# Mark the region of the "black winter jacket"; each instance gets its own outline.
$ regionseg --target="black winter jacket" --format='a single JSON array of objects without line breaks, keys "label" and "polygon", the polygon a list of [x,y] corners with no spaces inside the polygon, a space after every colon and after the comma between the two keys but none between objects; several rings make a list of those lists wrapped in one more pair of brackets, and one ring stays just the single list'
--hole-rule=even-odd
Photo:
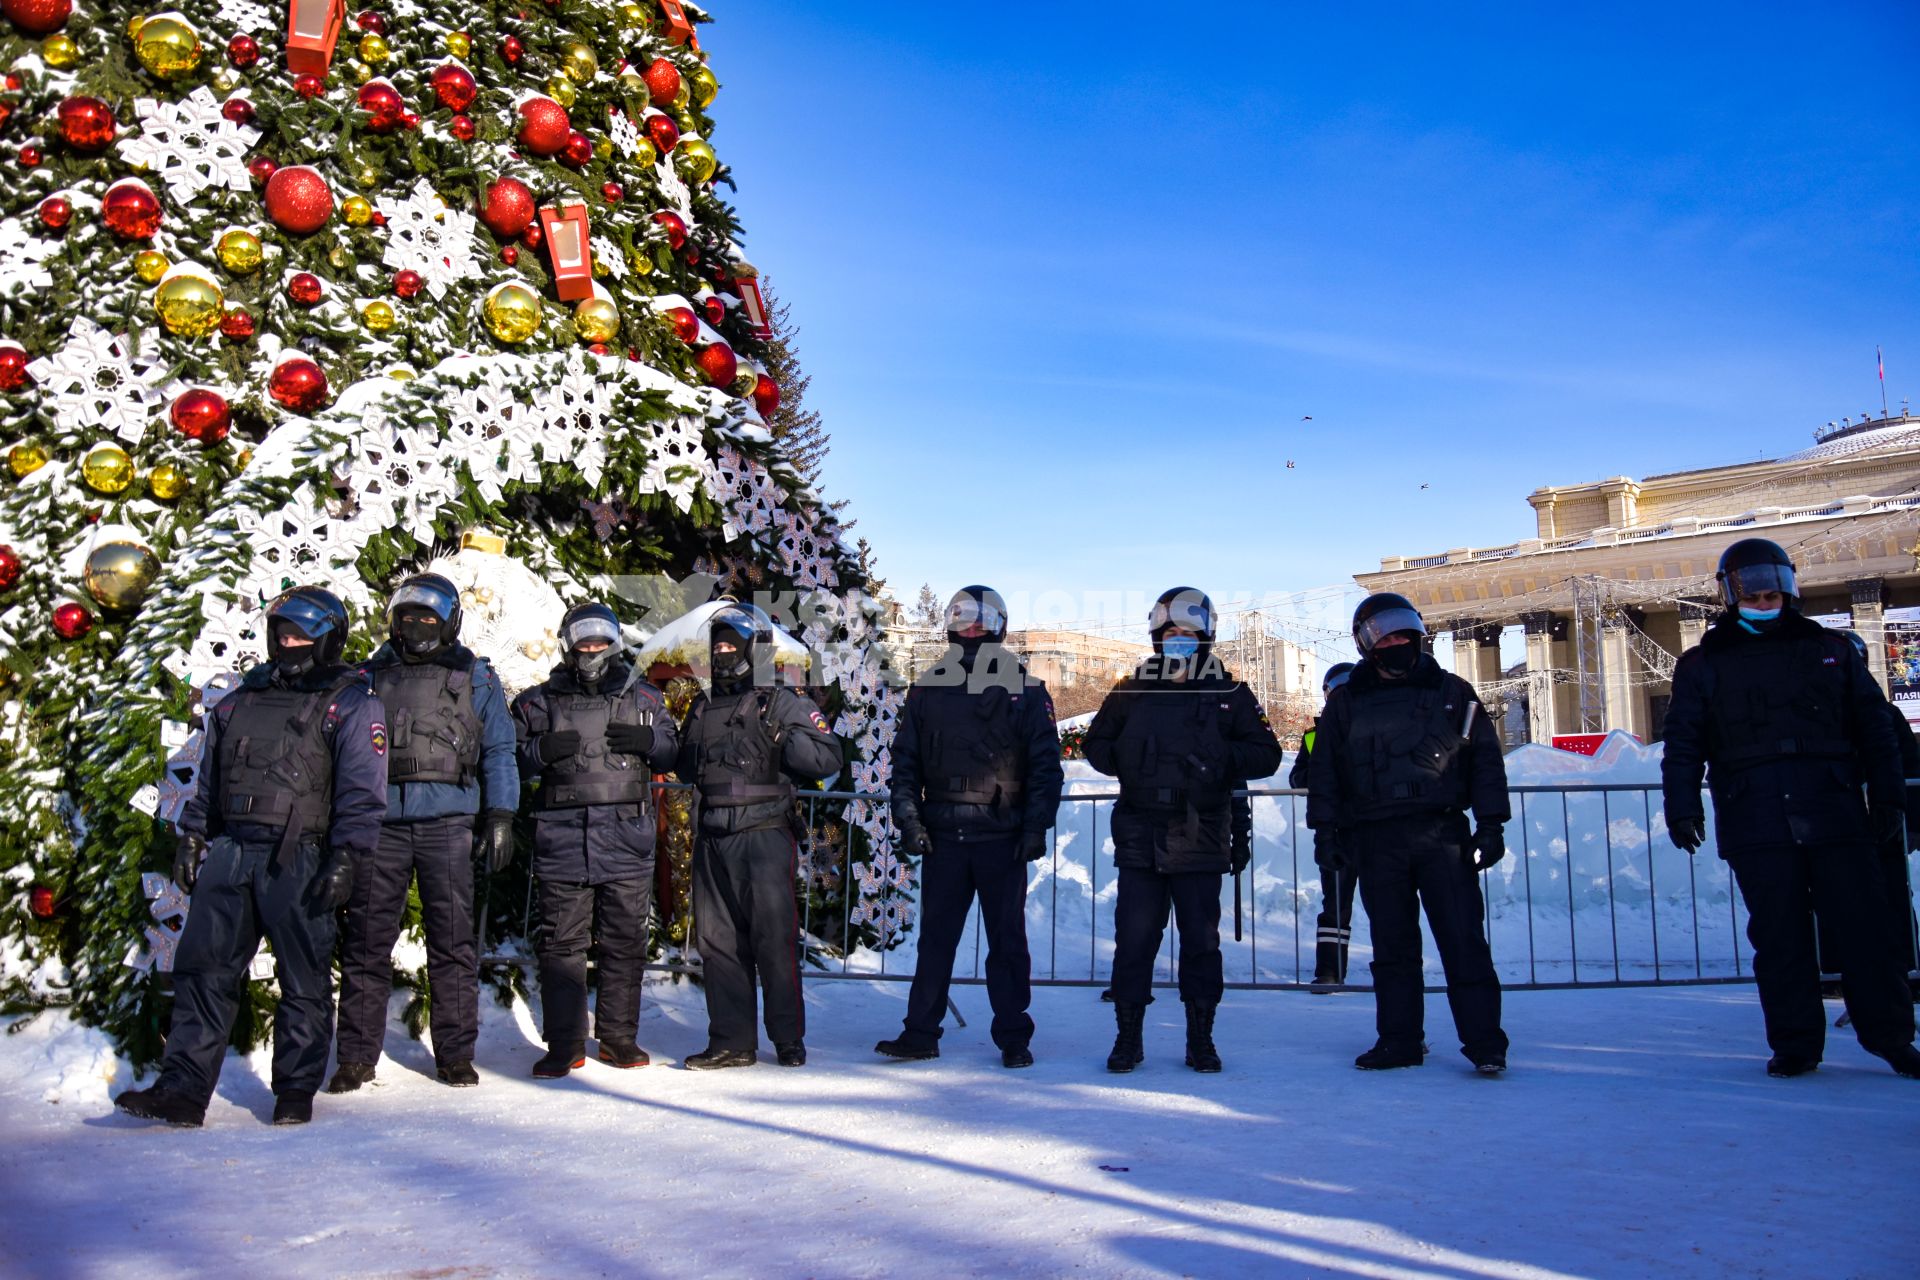
[{"label": "black winter jacket", "polygon": [[[750,784],[794,779],[810,782],[829,777],[845,765],[843,746],[811,699],[793,689],[780,686],[696,694],[682,728],[676,772],[680,780],[700,787],[703,770],[714,766],[731,781]],[[699,809],[699,832],[715,836],[791,825],[794,804],[790,788],[785,799],[750,804],[718,805],[702,790]],[[740,755],[743,748],[756,749],[764,743],[773,761],[765,779],[746,778],[733,762],[719,757]],[[728,725],[738,711],[738,722],[754,735],[752,742],[736,741],[737,732]]]}]

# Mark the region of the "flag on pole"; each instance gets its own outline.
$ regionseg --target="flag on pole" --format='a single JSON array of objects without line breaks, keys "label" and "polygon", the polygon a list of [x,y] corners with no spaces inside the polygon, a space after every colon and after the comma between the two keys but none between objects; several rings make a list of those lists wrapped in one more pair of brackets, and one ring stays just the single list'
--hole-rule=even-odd
[{"label": "flag on pole", "polygon": [[1884,385],[1884,360],[1881,348],[1877,344],[1876,349],[1876,355],[1878,374],[1879,379]]}]

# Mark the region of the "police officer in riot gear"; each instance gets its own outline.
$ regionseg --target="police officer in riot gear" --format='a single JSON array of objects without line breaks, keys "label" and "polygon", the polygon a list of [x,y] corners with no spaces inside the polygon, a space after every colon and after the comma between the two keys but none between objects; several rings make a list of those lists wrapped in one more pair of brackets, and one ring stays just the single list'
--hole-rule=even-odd
[{"label": "police officer in riot gear", "polygon": [[799,979],[800,938],[795,893],[794,789],[789,777],[811,782],[834,774],[843,764],[842,748],[811,699],[775,680],[771,622],[759,610],[733,605],[714,614],[709,631],[711,691],[694,697],[683,728],[676,773],[697,788],[698,819],[693,858],[694,930],[703,970],[710,1027],[708,1048],[685,1059],[689,1069],[713,1069],[752,1065],[757,1059],[755,975],[765,1000],[765,1025],[781,1066],[805,1065],[804,1018]]},{"label": "police officer in riot gear", "polygon": [[[1339,867],[1321,854],[1316,844],[1315,861],[1321,873],[1323,898],[1316,922],[1317,933],[1314,971],[1311,989],[1321,995],[1346,982],[1351,931],[1351,918],[1357,880],[1351,870]],[[1306,732],[1287,782],[1293,790],[1307,790],[1311,759],[1319,732],[1319,717]],[[1322,680],[1323,700],[1347,682],[1356,664],[1344,662],[1331,665]]]},{"label": "police officer in riot gear", "polygon": [[1858,1041],[1904,1076],[1920,1078],[1920,1052],[1913,1047],[1914,1016],[1892,937],[1892,910],[1874,846],[1902,841],[1905,798],[1898,745],[1886,716],[1883,695],[1852,644],[1801,615],[1794,567],[1782,547],[1751,537],[1734,542],[1721,556],[1718,575],[1726,611],[1675,667],[1662,770],[1667,825],[1676,844],[1694,853],[1705,841],[1702,777],[1712,789],[1720,856],[1728,862],[1747,905],[1756,979],[1770,1047],[1769,1075],[1791,1078],[1815,1070],[1823,1057],[1825,1033],[1813,923],[1842,975],[1842,991]]},{"label": "police officer in riot gear", "polygon": [[971,904],[978,896],[988,949],[985,971],[993,1017],[992,1035],[1007,1068],[1031,1066],[1030,965],[1025,929],[1026,863],[1045,857],[1064,779],[1050,695],[1004,645],[1007,623],[1004,601],[991,587],[962,587],[946,608],[948,649],[938,664],[918,679],[908,693],[894,740],[890,788],[894,821],[908,849],[922,856],[919,951],[902,1034],[876,1045],[876,1052],[899,1059],[937,1058],[955,954]]},{"label": "police officer in riot gear", "polygon": [[1179,930],[1179,991],[1186,1010],[1186,1065],[1205,1073],[1222,1069],[1211,1031],[1224,984],[1219,934],[1222,876],[1242,871],[1251,855],[1250,805],[1233,791],[1277,771],[1284,755],[1263,710],[1249,688],[1233,679],[1211,652],[1216,629],[1212,602],[1196,588],[1174,588],[1160,595],[1148,618],[1154,653],[1105,699],[1083,741],[1086,758],[1096,770],[1120,778],[1120,795],[1110,820],[1118,874],[1112,992],[1118,1030],[1107,1070],[1128,1073],[1143,1060],[1142,1031],[1154,964],[1171,906]]},{"label": "police officer in riot gear", "polygon": [[663,695],[622,657],[620,623],[608,605],[588,602],[565,613],[559,633],[564,658],[543,684],[524,691],[513,702],[522,776],[539,782],[533,813],[534,872],[540,893],[535,945],[542,993],[543,1034],[549,1051],[532,1067],[534,1077],[555,1080],[584,1065],[588,1023],[587,959],[590,942],[596,943],[597,997],[592,1024],[600,1061],[619,1068],[644,1067],[651,1057],[636,1043],[654,878],[655,812],[651,775],[671,767],[679,744]]},{"label": "police officer in riot gear", "polygon": [[388,804],[378,848],[356,868],[355,889],[345,921],[336,1069],[327,1091],[347,1093],[373,1080],[382,1045],[391,990],[391,952],[399,934],[410,886],[417,874],[431,995],[430,1020],[437,1077],[453,1087],[479,1084],[472,1062],[478,1030],[478,948],[474,920],[475,860],[485,874],[501,870],[512,856],[512,824],[519,797],[515,731],[502,686],[487,662],[459,643],[461,611],[457,588],[441,574],[422,573],[403,581],[388,605],[389,638],[364,668],[389,717]]},{"label": "police officer in riot gear", "polygon": [[152,1087],[120,1094],[115,1104],[134,1115],[184,1126],[200,1126],[217,1081],[248,969],[263,936],[271,941],[280,996],[273,1027],[274,1124],[306,1124],[324,1076],[333,1029],[331,966],[338,913],[352,893],[355,866],[377,846],[387,795],[387,735],[384,709],[362,673],[341,665],[349,618],[338,596],[310,585],[281,594],[267,609],[268,662],[255,667],[205,716],[205,748],[195,792],[180,813],[174,877],[193,897],[175,957],[172,1023],[158,1080]]},{"label": "police officer in riot gear", "polygon": [[[1423,1064],[1424,987],[1418,912],[1423,905],[1446,973],[1448,998],[1464,1054],[1482,1074],[1503,1072],[1509,1043],[1500,1023],[1501,989],[1483,930],[1483,904],[1476,874],[1504,857],[1503,826],[1510,814],[1500,742],[1471,685],[1440,668],[1422,645],[1427,631],[1417,610],[1401,595],[1381,592],[1365,599],[1354,614],[1353,635],[1363,657],[1344,686],[1332,692],[1320,718],[1309,778],[1308,824],[1315,830],[1317,862],[1357,874],[1360,894],[1371,923],[1378,1043],[1356,1059],[1356,1067],[1372,1070]],[[1476,823],[1470,831],[1465,813],[1470,807]]]}]

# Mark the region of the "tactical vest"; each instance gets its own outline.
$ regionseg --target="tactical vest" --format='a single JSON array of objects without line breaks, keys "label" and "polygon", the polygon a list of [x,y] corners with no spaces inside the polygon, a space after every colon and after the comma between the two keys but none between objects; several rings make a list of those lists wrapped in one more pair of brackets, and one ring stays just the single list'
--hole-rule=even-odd
[{"label": "tactical vest", "polygon": [[597,693],[547,691],[549,732],[573,731],[581,735],[577,753],[542,768],[541,804],[545,808],[567,808],[607,804],[647,804],[650,800],[651,773],[646,758],[612,751],[607,742],[607,727],[614,722],[653,725],[655,710],[637,684],[624,691]]},{"label": "tactical vest", "polygon": [[1715,771],[1735,769],[1759,763],[1800,758],[1854,761],[1854,751],[1846,729],[1846,678],[1853,655],[1812,636],[1785,641],[1761,640],[1738,644],[1737,652],[1722,651],[1711,655],[1715,679],[1708,710],[1713,746],[1710,758]]},{"label": "tactical vest", "polygon": [[[1189,687],[1157,686],[1129,695],[1131,703],[1115,748],[1124,805],[1135,810],[1167,813],[1222,809],[1230,799],[1231,781],[1225,774],[1225,733],[1234,685]],[[1212,777],[1203,780],[1189,762],[1190,757],[1210,767]]]},{"label": "tactical vest", "polygon": [[772,705],[778,691],[751,689],[739,694],[723,695],[703,702],[685,730],[697,749],[697,783],[702,804],[711,807],[732,807],[791,802],[794,788],[780,771],[780,753],[771,726]]},{"label": "tactical vest", "polygon": [[447,783],[465,786],[473,780],[480,758],[482,729],[472,701],[472,669],[453,670],[434,662],[415,663],[396,662],[366,668],[387,713],[389,725],[389,781],[395,783]]},{"label": "tactical vest", "polygon": [[218,740],[219,811],[224,822],[241,823],[284,831],[289,835],[324,833],[330,825],[334,760],[323,731],[326,711],[336,696],[355,682],[349,679],[318,690],[290,690],[274,686],[242,688],[233,695],[233,709]]},{"label": "tactical vest", "polygon": [[1024,753],[1016,726],[1013,699],[1005,687],[995,685],[975,694],[961,688],[927,688],[922,694],[925,714],[915,718],[925,800],[931,803],[1008,807],[1018,803],[1024,792]]},{"label": "tactical vest", "polygon": [[1365,811],[1389,806],[1400,813],[1464,809],[1467,793],[1460,755],[1480,707],[1453,678],[1446,678],[1436,686],[1387,681],[1350,694],[1347,738],[1343,760],[1338,762],[1362,811],[1356,817],[1386,816]]}]

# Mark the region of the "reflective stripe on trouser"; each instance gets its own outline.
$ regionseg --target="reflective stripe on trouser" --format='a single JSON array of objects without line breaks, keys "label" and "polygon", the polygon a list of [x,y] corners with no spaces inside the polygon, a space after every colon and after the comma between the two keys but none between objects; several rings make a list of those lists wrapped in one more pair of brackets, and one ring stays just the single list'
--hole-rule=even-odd
[{"label": "reflective stripe on trouser", "polygon": [[600,1041],[636,1039],[642,995],[653,884],[650,874],[591,885],[541,879],[535,947],[539,963],[543,1035],[549,1045],[560,1046],[584,1042],[588,1028],[587,958],[591,938],[597,975],[593,1033]]},{"label": "reflective stripe on trouser", "polygon": [[1323,901],[1318,915],[1314,979],[1344,983],[1347,979],[1352,913],[1357,881],[1355,874],[1350,870],[1341,872],[1322,872]]},{"label": "reflective stripe on trouser", "polygon": [[1121,867],[1118,871],[1112,992],[1115,1003],[1149,1004],[1154,968],[1171,906],[1178,930],[1178,985],[1182,1002],[1216,1006],[1223,992],[1223,964],[1220,952],[1221,874],[1209,872],[1165,874],[1152,870]]},{"label": "reflective stripe on trouser", "polygon": [[695,926],[708,1011],[710,1048],[756,1050],[756,977],[765,1003],[764,1015],[767,1034],[775,1045],[803,1040],[805,1024],[799,973],[799,925],[796,898],[797,848],[785,826],[728,834],[700,834],[693,857]]},{"label": "reflective stripe on trouser", "polygon": [[1001,1048],[1027,1044],[1032,1037],[1030,959],[1025,927],[1027,868],[1013,835],[962,842],[936,830],[931,833],[933,851],[922,860],[918,948],[905,1020],[905,1039],[929,1044],[941,1036],[957,949],[974,899],[978,897],[988,952],[984,968],[993,1016],[992,1039]]},{"label": "reflective stripe on trouser", "polygon": [[332,1033],[334,1008],[330,967],[336,936],[336,916],[316,906],[310,890],[322,857],[317,841],[304,841],[275,869],[276,841],[243,845],[227,838],[213,841],[200,872],[174,962],[174,1008],[159,1080],[162,1087],[207,1103],[213,1095],[250,965],[263,936],[271,941],[281,996],[274,1015],[272,1091],[317,1093],[324,1075]]}]

